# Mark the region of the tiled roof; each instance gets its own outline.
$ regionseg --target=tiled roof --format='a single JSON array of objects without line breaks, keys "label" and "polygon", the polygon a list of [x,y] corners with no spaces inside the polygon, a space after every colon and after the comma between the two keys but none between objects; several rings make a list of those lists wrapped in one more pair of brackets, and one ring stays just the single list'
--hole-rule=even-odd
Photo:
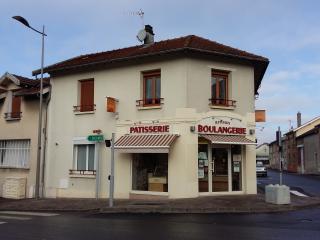
[{"label": "tiled roof", "polygon": [[[14,94],[17,95],[34,95],[38,93],[39,93],[40,87],[40,80],[38,79],[32,79],[14,74],[6,73],[5,73],[2,78],[7,78],[12,80],[13,77],[19,80],[19,84],[16,85],[19,87],[19,88],[14,91]],[[44,78],[43,81],[43,88],[46,88],[50,86],[50,79],[48,78]],[[0,89],[0,93],[6,92],[8,91],[4,89]]]},{"label": "tiled roof", "polygon": [[[188,36],[172,39],[161,41],[146,45],[141,45],[98,53],[83,55],[76,57],[45,67],[44,71],[50,73],[66,70],[77,70],[84,69],[87,67],[110,64],[110,63],[117,62],[140,59],[142,58],[177,53],[200,53],[207,56],[223,57],[230,59],[244,60],[256,66],[258,73],[255,77],[257,81],[256,91],[260,83],[269,62],[267,58],[234,48],[206,39],[193,35],[188,35]],[[33,75],[40,74],[40,70],[33,71]]]},{"label": "tiled roof", "polygon": [[[19,79],[20,83],[20,86],[23,87],[23,86],[30,87],[39,87],[40,85],[40,80],[38,79],[32,79],[25,77],[13,74],[12,75],[18,79]],[[48,86],[49,84],[49,78],[44,78],[43,81],[43,86]]]}]

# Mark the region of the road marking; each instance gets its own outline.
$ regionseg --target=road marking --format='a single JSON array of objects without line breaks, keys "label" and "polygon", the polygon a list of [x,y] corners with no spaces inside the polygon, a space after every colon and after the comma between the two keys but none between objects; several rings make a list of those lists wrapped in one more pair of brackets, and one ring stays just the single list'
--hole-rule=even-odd
[{"label": "road marking", "polygon": [[5,222],[0,222],[0,225],[3,224],[7,223]]},{"label": "road marking", "polygon": [[13,211],[0,211],[0,214],[16,215],[33,216],[40,216],[47,217],[56,216],[60,214],[51,213],[47,213],[35,212],[29,212]]},{"label": "road marking", "polygon": [[26,217],[22,217],[14,216],[10,216],[0,215],[0,219],[11,220],[29,220],[32,218]]},{"label": "road marking", "polygon": [[290,194],[291,193],[297,196],[304,197],[308,197],[308,196],[295,190],[290,190]]}]

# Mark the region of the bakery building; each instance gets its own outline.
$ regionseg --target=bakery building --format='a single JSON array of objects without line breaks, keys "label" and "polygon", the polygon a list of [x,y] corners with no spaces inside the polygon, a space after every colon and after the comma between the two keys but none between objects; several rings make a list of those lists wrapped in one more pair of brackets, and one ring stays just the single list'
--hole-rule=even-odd
[{"label": "bakery building", "polygon": [[[51,100],[49,104],[48,139],[46,156],[45,189],[46,197],[109,197],[110,149],[105,147],[104,142],[94,141],[89,136],[98,133],[108,140],[115,132],[115,182],[114,197],[119,198],[185,198],[206,195],[256,194],[255,98],[269,62],[266,58],[227,46],[193,35],[162,41],[154,42],[152,28],[147,25],[145,42],[141,45],[110,51],[79,56],[44,68],[50,76],[52,88]],[[112,99],[111,111],[109,104]],[[37,69],[34,74],[40,74]]]}]

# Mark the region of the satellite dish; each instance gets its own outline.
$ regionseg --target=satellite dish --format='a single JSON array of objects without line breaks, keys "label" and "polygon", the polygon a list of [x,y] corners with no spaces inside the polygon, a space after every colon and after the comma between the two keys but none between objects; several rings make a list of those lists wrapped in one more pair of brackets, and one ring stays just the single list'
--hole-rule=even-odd
[{"label": "satellite dish", "polygon": [[139,31],[137,35],[137,39],[141,42],[143,42],[147,35],[145,29],[143,29]]}]

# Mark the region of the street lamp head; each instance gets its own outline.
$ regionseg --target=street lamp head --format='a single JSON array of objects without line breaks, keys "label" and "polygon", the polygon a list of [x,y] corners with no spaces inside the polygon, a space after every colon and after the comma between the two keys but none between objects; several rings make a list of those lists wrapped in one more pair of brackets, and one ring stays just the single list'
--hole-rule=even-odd
[{"label": "street lamp head", "polygon": [[20,16],[13,16],[12,18],[18,21],[27,27],[30,28],[30,26],[27,20],[24,18]]}]

